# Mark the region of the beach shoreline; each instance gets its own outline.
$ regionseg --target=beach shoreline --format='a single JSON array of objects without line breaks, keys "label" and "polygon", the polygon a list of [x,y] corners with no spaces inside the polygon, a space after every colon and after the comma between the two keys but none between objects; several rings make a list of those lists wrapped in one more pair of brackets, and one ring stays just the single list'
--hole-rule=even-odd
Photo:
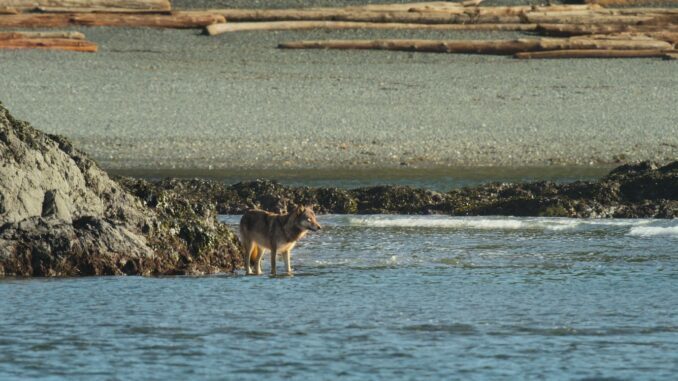
[{"label": "beach shoreline", "polygon": [[558,183],[565,183],[577,181],[594,181],[607,175],[615,166],[567,166],[521,167],[468,166],[466,167],[436,167],[416,168],[408,167],[386,168],[324,168],[290,169],[233,168],[221,169],[191,168],[181,169],[173,168],[154,168],[108,169],[107,173],[112,176],[130,177],[155,181],[168,178],[181,179],[205,179],[224,184],[233,184],[259,179],[273,180],[289,186],[332,187],[347,189],[385,185],[400,185],[440,191],[483,185],[489,182],[511,182],[550,181]]},{"label": "beach shoreline", "polygon": [[[18,50],[0,50],[3,69],[0,73],[0,99],[21,119],[28,120],[45,132],[64,135],[108,170],[266,170],[355,169],[477,167],[603,167],[645,160],[668,162],[678,157],[678,127],[674,113],[678,98],[675,62],[651,59],[598,60],[594,59],[524,60],[494,56],[374,51],[288,51],[275,48],[281,41],[306,39],[359,38],[493,39],[530,38],[528,33],[504,32],[378,31],[373,30],[246,32],[209,37],[196,30],[132,28],[76,27],[100,47],[96,54]],[[193,0],[174,2],[176,8],[201,8],[207,3]],[[492,2],[486,5],[535,3],[528,1]],[[275,6],[299,6],[293,0]],[[258,2],[252,6],[271,6],[270,2]],[[242,1],[230,6],[245,6]]]}]

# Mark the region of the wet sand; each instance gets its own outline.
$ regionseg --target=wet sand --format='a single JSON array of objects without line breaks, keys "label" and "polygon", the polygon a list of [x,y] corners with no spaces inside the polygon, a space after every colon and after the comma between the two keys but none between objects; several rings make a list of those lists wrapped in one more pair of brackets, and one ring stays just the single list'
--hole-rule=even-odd
[{"label": "wet sand", "polygon": [[[33,51],[0,51],[0,100],[18,117],[47,132],[65,135],[110,170],[184,170],[377,168],[471,166],[521,167],[530,166],[604,166],[618,161],[675,159],[678,155],[678,67],[675,62],[654,59],[521,61],[508,57],[364,51],[286,51],[275,48],[279,42],[298,39],[349,38],[512,38],[530,36],[522,33],[402,31],[338,31],[250,32],[207,37],[194,30],[78,28],[101,47],[97,54]],[[179,1],[177,7],[205,7],[206,1]],[[209,2],[210,6],[245,5],[241,2]],[[252,6],[266,6],[271,2],[248,3]],[[292,0],[277,5],[299,5]]]}]

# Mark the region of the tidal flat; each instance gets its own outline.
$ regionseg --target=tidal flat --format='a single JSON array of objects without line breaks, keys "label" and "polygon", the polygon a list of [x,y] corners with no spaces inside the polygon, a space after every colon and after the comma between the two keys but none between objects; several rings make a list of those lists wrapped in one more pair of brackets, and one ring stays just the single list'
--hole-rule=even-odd
[{"label": "tidal flat", "polygon": [[[65,135],[108,170],[251,170],[364,168],[435,168],[477,166],[517,167],[608,166],[618,163],[641,160],[667,161],[678,157],[678,126],[674,110],[678,100],[678,72],[674,62],[652,59],[614,60],[518,60],[511,57],[372,51],[290,51],[277,49],[278,44],[286,40],[348,38],[410,38],[463,39],[530,38],[529,33],[503,32],[367,31],[352,30],[334,31],[241,32],[209,37],[196,30],[75,27],[100,46],[97,54],[0,50],[3,69],[0,73],[0,98],[15,114],[43,131]],[[180,1],[174,5],[178,8],[241,6],[301,6],[301,1],[223,2]],[[303,2],[307,5],[331,5],[326,2]],[[356,2],[331,2],[337,6]]]}]

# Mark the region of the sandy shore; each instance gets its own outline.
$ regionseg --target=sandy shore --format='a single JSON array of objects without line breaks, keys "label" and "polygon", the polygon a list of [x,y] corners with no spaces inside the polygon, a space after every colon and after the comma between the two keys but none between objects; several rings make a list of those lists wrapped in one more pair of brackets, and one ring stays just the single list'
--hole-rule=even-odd
[{"label": "sandy shore", "polygon": [[[299,39],[393,37],[412,38],[512,38],[526,35],[515,33],[425,32],[419,31],[346,31],[252,32],[206,37],[193,30],[78,28],[101,47],[97,54],[32,51],[0,51],[0,100],[18,117],[47,132],[65,135],[109,169],[214,168],[281,168],[491,166],[603,165],[622,160],[666,160],[678,158],[678,67],[675,62],[652,59],[521,61],[506,57],[355,51],[286,51],[275,49],[280,41]],[[176,7],[246,5],[241,2],[177,1]],[[281,5],[299,5],[299,1],[290,0]],[[254,6],[271,4],[257,1]]]}]

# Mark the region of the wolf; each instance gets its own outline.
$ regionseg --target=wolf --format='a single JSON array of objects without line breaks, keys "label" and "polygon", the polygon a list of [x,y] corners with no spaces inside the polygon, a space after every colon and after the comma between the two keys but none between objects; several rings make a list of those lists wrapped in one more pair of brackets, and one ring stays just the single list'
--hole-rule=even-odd
[{"label": "wolf", "polygon": [[290,212],[286,214],[276,214],[257,209],[251,209],[244,213],[239,224],[241,239],[244,250],[244,259],[247,275],[259,275],[263,272],[261,265],[264,249],[271,250],[271,274],[276,275],[276,257],[278,253],[282,254],[288,275],[292,275],[290,253],[297,241],[304,237],[309,230],[317,231],[322,229],[311,207],[297,206]]}]

